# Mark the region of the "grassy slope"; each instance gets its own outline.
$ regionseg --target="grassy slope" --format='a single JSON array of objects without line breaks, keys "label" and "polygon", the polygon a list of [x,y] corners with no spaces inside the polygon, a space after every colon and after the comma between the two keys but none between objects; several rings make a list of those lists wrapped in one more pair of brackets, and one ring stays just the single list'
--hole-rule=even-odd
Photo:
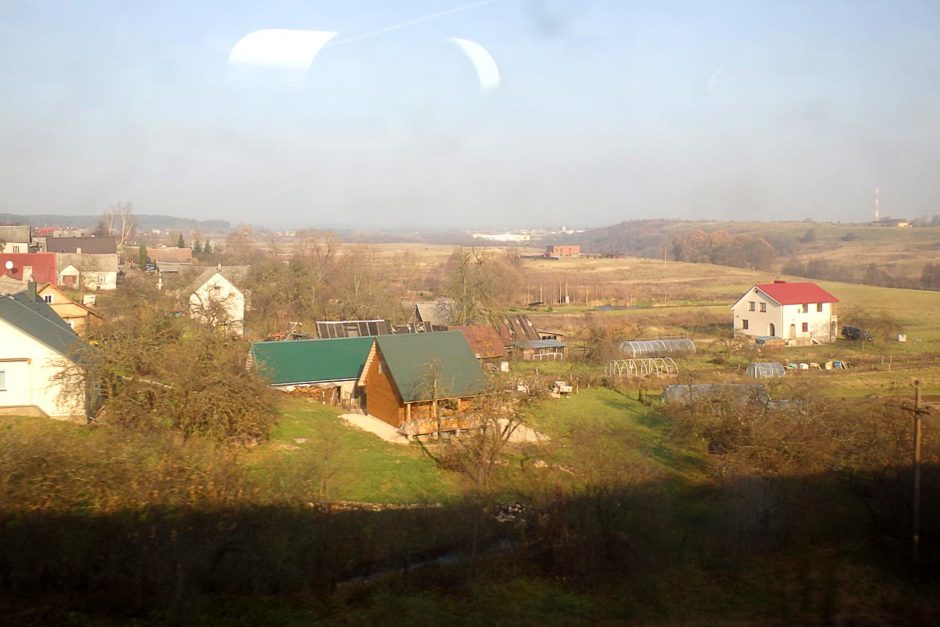
[{"label": "grassy slope", "polygon": [[442,502],[456,497],[459,492],[459,476],[441,470],[416,447],[387,443],[376,436],[356,429],[343,422],[336,408],[289,398],[282,404],[282,417],[270,440],[252,453],[249,462],[255,477],[264,487],[267,494],[306,501],[322,498],[382,503]]}]

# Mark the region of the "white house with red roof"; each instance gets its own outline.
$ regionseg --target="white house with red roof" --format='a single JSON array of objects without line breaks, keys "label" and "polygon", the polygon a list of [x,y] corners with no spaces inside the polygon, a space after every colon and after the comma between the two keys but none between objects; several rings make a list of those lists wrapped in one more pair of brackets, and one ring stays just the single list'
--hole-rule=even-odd
[{"label": "white house with red roof", "polygon": [[757,337],[776,337],[785,339],[787,345],[803,345],[833,341],[837,334],[837,319],[834,306],[838,301],[836,297],[812,282],[791,282],[777,280],[772,283],[756,284],[732,306],[734,331],[736,335],[740,334]]}]

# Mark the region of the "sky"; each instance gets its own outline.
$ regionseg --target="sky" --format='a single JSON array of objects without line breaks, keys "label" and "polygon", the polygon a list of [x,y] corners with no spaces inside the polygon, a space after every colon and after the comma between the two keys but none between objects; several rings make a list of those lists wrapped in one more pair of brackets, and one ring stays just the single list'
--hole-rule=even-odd
[{"label": "sky", "polygon": [[[882,215],[912,217],[940,212],[940,3],[891,1],[698,2],[605,0],[388,0],[175,2],[0,0],[0,213],[95,214],[120,201],[132,201],[137,212],[283,227],[455,228],[496,229],[554,225],[595,226],[642,218],[865,221],[871,218],[875,185],[880,188]],[[334,33],[306,67],[285,67],[276,50],[290,35],[276,33],[249,52],[249,61],[232,50],[250,34],[265,29]],[[454,38],[485,52],[474,59]]]}]

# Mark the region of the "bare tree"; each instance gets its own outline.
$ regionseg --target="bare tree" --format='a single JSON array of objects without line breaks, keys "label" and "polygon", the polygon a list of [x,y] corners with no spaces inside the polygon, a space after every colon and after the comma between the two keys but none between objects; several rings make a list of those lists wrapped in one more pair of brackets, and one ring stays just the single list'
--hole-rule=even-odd
[{"label": "bare tree", "polygon": [[136,227],[136,223],[134,219],[134,210],[131,201],[117,202],[102,214],[102,223],[107,236],[115,237],[116,242],[118,249],[122,252],[132,235]]}]

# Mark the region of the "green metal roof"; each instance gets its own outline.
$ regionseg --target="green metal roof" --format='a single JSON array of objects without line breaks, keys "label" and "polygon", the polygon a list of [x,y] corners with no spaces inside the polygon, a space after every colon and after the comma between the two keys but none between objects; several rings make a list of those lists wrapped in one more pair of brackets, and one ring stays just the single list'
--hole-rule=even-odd
[{"label": "green metal roof", "polygon": [[461,332],[457,331],[378,336],[374,338],[383,356],[390,373],[405,403],[431,399],[436,378],[437,398],[447,398],[469,396],[484,391],[486,382],[480,366]]},{"label": "green metal roof", "polygon": [[346,338],[257,342],[252,344],[251,349],[256,368],[261,375],[267,378],[275,385],[284,385],[335,381],[354,380],[358,378],[367,357],[373,341],[372,337]]},{"label": "green metal roof", "polygon": [[24,291],[13,295],[0,296],[0,318],[43,343],[64,356],[72,356],[73,351],[78,347],[80,340],[73,330],[54,311],[50,306],[38,297],[34,300]]}]

